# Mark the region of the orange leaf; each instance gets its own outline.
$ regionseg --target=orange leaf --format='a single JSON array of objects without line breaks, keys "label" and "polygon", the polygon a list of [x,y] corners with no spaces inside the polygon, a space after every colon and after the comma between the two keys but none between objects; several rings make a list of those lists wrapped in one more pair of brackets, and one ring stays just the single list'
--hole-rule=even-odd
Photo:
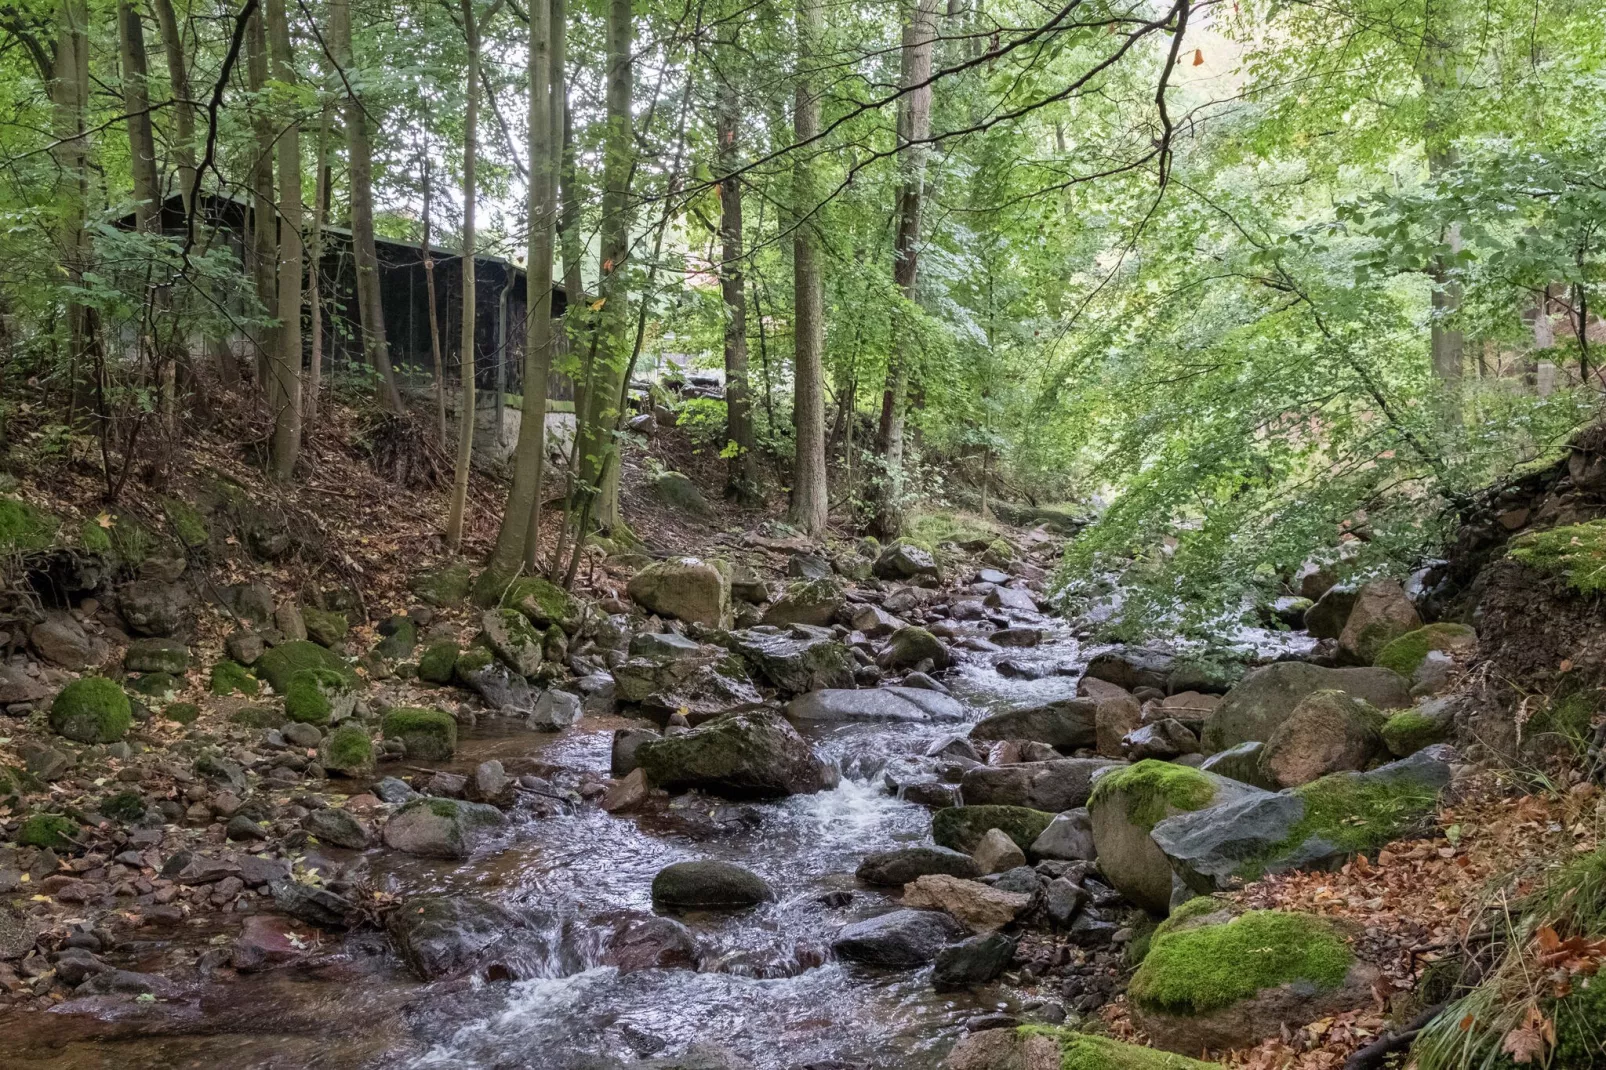
[{"label": "orange leaf", "polygon": [[1192,64],[1194,66],[1203,65],[1204,61],[1201,49],[1196,49]]},{"label": "orange leaf", "polygon": [[1569,672],[1573,669],[1574,664],[1571,658],[1567,659],[1563,659],[1560,663],[1559,670],[1564,673]]},{"label": "orange leaf", "polygon": [[611,272],[613,265],[613,260],[610,258],[604,260],[602,267],[603,273]]}]

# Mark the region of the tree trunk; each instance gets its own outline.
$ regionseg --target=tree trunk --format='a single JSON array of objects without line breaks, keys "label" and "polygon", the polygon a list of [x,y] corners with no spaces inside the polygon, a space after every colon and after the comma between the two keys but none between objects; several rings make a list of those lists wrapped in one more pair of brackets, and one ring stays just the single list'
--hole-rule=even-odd
[{"label": "tree trunk", "polygon": [[[813,158],[819,150],[814,145],[798,151],[794,158],[793,184],[794,334],[794,399],[795,455],[789,519],[812,537],[823,533],[828,519],[828,486],[824,452],[825,446],[823,351],[823,293],[812,215],[818,208]],[[812,67],[822,24],[821,0],[799,0],[797,12],[797,64],[795,94],[794,138],[801,143],[817,135],[819,128],[819,95]]]},{"label": "tree trunk", "polygon": [[[258,298],[266,318],[273,321],[278,315],[277,290],[277,231],[273,200],[273,127],[265,98],[268,75],[267,48],[263,14],[259,6],[251,15],[246,34],[248,84],[252,94],[251,116],[254,139],[251,175],[252,191],[252,273]],[[257,385],[267,388],[268,359],[275,347],[275,330],[269,326],[252,330]]]},{"label": "tree trunk", "polygon": [[[55,197],[60,209],[58,239],[66,284],[75,287],[82,283],[88,249],[84,227],[87,197],[88,165],[88,136],[84,122],[89,90],[88,68],[87,7],[84,0],[60,0],[57,12],[57,42],[52,84],[56,144],[53,151],[59,178]],[[84,306],[69,297],[66,303],[69,337],[69,359],[76,378],[78,362],[86,356],[88,341],[88,313]]]},{"label": "tree trunk", "polygon": [[423,162],[423,207],[421,255],[425,275],[427,302],[430,321],[430,336],[436,400],[438,432],[442,443],[446,443],[447,433],[446,404],[444,390],[444,368],[438,317],[437,296],[431,238],[431,200],[432,188],[430,159],[426,145]]},{"label": "tree trunk", "polygon": [[[268,395],[274,427],[271,453],[273,478],[283,481],[292,480],[301,445],[301,376],[303,353],[301,315],[304,262],[302,184],[299,122],[291,121],[280,131],[276,145],[279,186],[279,245],[277,302],[280,325],[276,333],[277,344],[271,360]],[[267,0],[267,21],[275,80],[286,87],[295,84],[296,76],[285,0]]]},{"label": "tree trunk", "polygon": [[[475,351],[476,301],[476,169],[478,118],[480,99],[480,28],[476,23],[473,0],[461,0],[467,51],[463,170],[463,215],[461,255],[460,373],[461,377],[458,445],[446,536],[448,547],[455,552],[461,544],[476,417],[476,355]],[[486,22],[494,11],[487,13]]]},{"label": "tree trunk", "polygon": [[[1432,182],[1456,165],[1453,132],[1456,90],[1460,83],[1455,7],[1440,0],[1428,0],[1425,16],[1426,25],[1418,72],[1425,100],[1424,143]],[[1443,420],[1451,425],[1460,423],[1464,372],[1464,334],[1449,324],[1462,306],[1463,286],[1453,274],[1448,258],[1436,256],[1428,267],[1432,283],[1430,333],[1431,366],[1442,387]],[[1452,222],[1441,235],[1441,242],[1455,252],[1462,246],[1459,226]]]},{"label": "tree trunk", "polygon": [[332,177],[329,160],[332,114],[332,105],[326,103],[321,113],[315,165],[315,196],[309,253],[308,282],[308,302],[310,310],[310,360],[303,400],[304,427],[317,421],[321,387],[323,350],[323,332],[321,272],[325,218],[330,198]]},{"label": "tree trunk", "polygon": [[167,65],[171,97],[174,102],[173,158],[177,167],[180,192],[186,215],[191,214],[196,172],[195,139],[195,106],[192,99],[187,58],[184,52],[182,36],[172,0],[152,0],[152,8],[158,23]]},{"label": "tree trunk", "polygon": [[599,294],[602,304],[595,327],[598,334],[594,374],[586,388],[586,410],[580,423],[577,456],[582,507],[574,510],[583,527],[574,534],[577,540],[585,538],[584,524],[594,521],[598,527],[608,531],[618,525],[618,479],[609,475],[617,445],[618,406],[633,345],[632,321],[629,315],[627,273],[631,220],[629,196],[634,150],[631,109],[633,75],[631,59],[633,28],[630,0],[609,0],[607,19],[607,126],[604,149],[603,193],[600,238],[602,260]]},{"label": "tree trunk", "polygon": [[739,58],[736,54],[737,33],[732,27],[721,47],[730,69],[724,73],[718,118],[719,169],[724,176],[718,185],[721,206],[720,235],[722,246],[720,275],[722,296],[726,311],[724,342],[728,449],[733,451],[728,460],[726,495],[749,507],[761,504],[751,412],[743,262],[742,180],[732,174],[741,162],[737,143],[740,103],[734,72]]},{"label": "tree trunk", "polygon": [[925,140],[930,136],[931,87],[925,84],[931,75],[938,6],[937,0],[915,0],[903,35],[902,82],[905,92],[899,101],[898,132],[902,177],[899,193],[898,220],[894,256],[894,281],[906,303],[904,314],[893,318],[894,337],[884,389],[878,443],[884,469],[876,489],[872,532],[883,538],[897,537],[902,527],[902,499],[904,491],[904,428],[910,368],[915,358],[915,339],[907,320],[917,300],[918,250],[926,155]]},{"label": "tree trunk", "polygon": [[[344,115],[348,152],[348,179],[358,308],[365,357],[379,374],[382,402],[393,411],[399,413],[403,408],[389,355],[382,310],[378,262],[374,233],[372,187],[372,147],[364,107],[355,93],[349,93],[345,104]],[[350,0],[330,0],[329,29],[331,50],[337,63],[349,72],[353,69]]]}]

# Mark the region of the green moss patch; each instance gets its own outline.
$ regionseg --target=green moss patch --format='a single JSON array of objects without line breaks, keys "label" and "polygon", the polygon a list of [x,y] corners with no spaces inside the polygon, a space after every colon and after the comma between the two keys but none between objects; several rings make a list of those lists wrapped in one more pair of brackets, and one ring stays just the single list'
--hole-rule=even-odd
[{"label": "green moss patch", "polygon": [[1408,632],[1389,642],[1383,647],[1374,660],[1375,665],[1391,669],[1409,679],[1431,651],[1451,652],[1464,649],[1476,640],[1476,632],[1464,625],[1446,622],[1439,622]]},{"label": "green moss patch", "polygon": [[460,652],[457,645],[450,641],[438,641],[430,645],[419,660],[417,670],[418,679],[431,683],[444,685],[452,683]]},{"label": "green moss patch", "polygon": [[932,837],[938,845],[967,852],[974,849],[988,830],[996,828],[1004,832],[1024,851],[1029,850],[1031,844],[1057,815],[1023,807],[1004,805],[973,805],[940,809],[932,817]]},{"label": "green moss patch", "polygon": [[1347,854],[1371,854],[1389,843],[1420,832],[1424,822],[1435,810],[1438,794],[1434,788],[1407,782],[1386,782],[1348,772],[1335,773],[1292,790],[1305,803],[1305,813],[1281,843],[1246,860],[1236,873],[1248,881],[1259,876],[1268,862],[1289,854],[1314,836]]},{"label": "green moss patch", "polygon": [[1267,988],[1300,981],[1326,991],[1340,987],[1354,959],[1351,949],[1330,923],[1314,916],[1257,909],[1238,916],[1227,922],[1157,933],[1143,964],[1132,979],[1128,995],[1143,1008],[1178,1015],[1203,1014],[1229,1007]]},{"label": "green moss patch", "polygon": [[1509,556],[1525,565],[1563,582],[1582,594],[1593,595],[1606,589],[1606,519],[1586,523],[1562,526],[1545,531],[1528,532],[1512,540],[1507,548]]},{"label": "green moss patch", "polygon": [[360,726],[349,722],[341,725],[325,737],[322,746],[323,764],[328,770],[346,775],[360,775],[372,770],[374,763],[374,749],[367,731]]},{"label": "green moss patch", "polygon": [[125,822],[131,822],[139,819],[145,812],[146,808],[143,798],[136,791],[123,791],[103,799],[98,808],[101,814],[108,818]]},{"label": "green moss patch", "polygon": [[1216,1064],[1203,1063],[1181,1055],[1123,1042],[1106,1036],[1093,1035],[1060,1028],[1041,1026],[1021,1026],[1019,1034],[1048,1036],[1058,1044],[1061,1057],[1060,1070],[1212,1070]]},{"label": "green moss patch", "polygon": [[231,722],[253,728],[268,728],[281,727],[288,722],[282,711],[270,706],[245,706],[234,712],[229,718]]},{"label": "green moss patch", "polygon": [[187,548],[196,549],[206,546],[210,540],[210,531],[204,516],[193,506],[181,499],[170,497],[162,499],[162,506],[170,528],[179,541]]},{"label": "green moss patch", "polygon": [[52,545],[60,525],[57,519],[20,500],[7,498],[0,500],[0,554],[37,552],[47,549]]},{"label": "green moss patch", "polygon": [[342,674],[326,669],[303,669],[291,677],[285,696],[285,714],[291,721],[317,725],[328,724],[334,708],[334,699],[350,691]]},{"label": "green moss patch", "polygon": [[25,818],[16,835],[18,845],[63,850],[73,846],[80,827],[77,821],[60,814],[36,813]]},{"label": "green moss patch", "polygon": [[557,625],[567,632],[572,632],[578,628],[581,616],[580,602],[560,587],[540,577],[524,577],[512,582],[502,599],[503,605],[518,609],[537,627],[544,629],[552,625]]},{"label": "green moss patch", "polygon": [[108,743],[121,739],[131,725],[132,711],[128,697],[116,683],[103,677],[83,677],[66,685],[53,701],[48,719],[53,730],[67,738],[86,743]]},{"label": "green moss patch", "polygon": [[1451,726],[1449,717],[1434,717],[1416,708],[1400,712],[1388,718],[1381,727],[1380,733],[1390,753],[1397,757],[1406,757],[1427,746],[1444,741],[1449,737]]},{"label": "green moss patch", "polygon": [[161,713],[167,719],[183,725],[193,724],[198,718],[200,713],[199,707],[195,703],[185,702],[175,702],[168,704]]},{"label": "green moss patch", "polygon": [[215,695],[224,696],[238,693],[249,696],[255,696],[259,690],[258,682],[245,667],[231,660],[224,660],[215,664],[210,673],[210,692]]},{"label": "green moss patch", "polygon": [[158,701],[169,701],[185,688],[186,682],[181,678],[166,672],[147,672],[129,681],[128,687],[137,694]]},{"label": "green moss patch", "polygon": [[285,694],[288,690],[292,676],[301,670],[314,669],[328,670],[341,674],[350,689],[356,689],[361,682],[349,664],[337,654],[316,643],[302,640],[285,643],[267,650],[255,665],[257,675],[268,682],[278,693]]},{"label": "green moss patch", "polygon": [[457,739],[457,723],[450,715],[441,710],[403,707],[391,710],[382,720],[382,733],[385,738],[399,739],[405,744],[409,759],[436,760],[448,760],[454,752]]},{"label": "green moss patch", "polygon": [[1089,802],[1090,808],[1108,804],[1117,792],[1123,796],[1130,822],[1148,831],[1171,811],[1194,811],[1209,805],[1216,796],[1216,783],[1206,774],[1189,767],[1152,759],[1146,759],[1128,767],[1104,774],[1095,781]]},{"label": "green moss patch", "polygon": [[342,641],[349,630],[349,623],[344,613],[322,610],[308,607],[301,610],[309,639],[325,647],[333,647]]},{"label": "green moss patch", "polygon": [[108,530],[100,524],[96,517],[83,521],[79,528],[79,541],[83,549],[90,552],[100,554],[109,553],[113,547]]}]

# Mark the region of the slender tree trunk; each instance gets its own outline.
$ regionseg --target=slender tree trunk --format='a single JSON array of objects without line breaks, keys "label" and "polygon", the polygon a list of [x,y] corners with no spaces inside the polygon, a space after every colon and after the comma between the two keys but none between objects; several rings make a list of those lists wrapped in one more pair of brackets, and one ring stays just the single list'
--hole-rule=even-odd
[{"label": "slender tree trunk", "polygon": [[738,59],[736,52],[736,32],[734,28],[727,32],[722,49],[729,69],[723,78],[717,129],[721,173],[725,176],[720,182],[721,292],[726,311],[724,352],[728,450],[734,450],[728,461],[726,495],[750,507],[761,503],[752,423],[743,272],[743,243],[742,180],[731,173],[741,164],[737,141],[740,116],[740,101],[735,76]]},{"label": "slender tree trunk", "polygon": [[309,426],[317,420],[321,388],[323,349],[323,330],[321,272],[324,244],[324,225],[330,197],[332,176],[329,160],[332,114],[332,105],[327,103],[322,108],[316,154],[315,195],[309,252],[308,279],[308,302],[310,310],[310,360],[303,400],[304,424]]},{"label": "slender tree trunk", "polygon": [[[276,333],[277,345],[271,363],[268,396],[274,423],[272,447],[272,475],[282,481],[292,480],[301,445],[301,377],[303,350],[301,316],[304,255],[302,232],[303,219],[300,126],[294,118],[281,129],[276,145],[279,186],[279,251],[277,293],[280,325]],[[285,0],[267,0],[267,21],[275,80],[286,87],[295,84],[296,78]]]},{"label": "slender tree trunk", "polygon": [[[367,115],[361,100],[354,92],[347,95],[344,118],[348,150],[348,179],[358,308],[366,360],[379,374],[382,403],[399,414],[403,409],[389,353],[383,317],[377,252],[375,244],[372,191],[372,148]],[[329,0],[329,44],[336,60],[348,73],[353,69],[350,0]]]},{"label": "slender tree trunk", "polygon": [[[60,0],[57,10],[57,42],[52,84],[56,146],[53,151],[59,178],[55,197],[60,209],[56,239],[66,282],[73,287],[81,285],[87,265],[88,245],[84,227],[86,215],[89,146],[85,118],[89,89],[88,71],[87,8],[85,0]],[[69,296],[66,303],[69,338],[69,360],[75,378],[88,354],[89,317],[87,308]]]},{"label": "slender tree trunk", "polygon": [[[252,230],[253,278],[264,315],[270,320],[277,318],[277,222],[274,215],[273,160],[273,127],[266,98],[268,63],[263,14],[260,7],[251,14],[246,36],[248,84],[253,95],[251,115],[254,138],[252,171]],[[275,328],[261,327],[252,331],[257,385],[261,388],[267,388],[269,358],[275,347]]]},{"label": "slender tree trunk", "polygon": [[915,359],[915,338],[907,320],[917,300],[918,250],[926,155],[925,140],[930,136],[931,87],[925,84],[931,75],[938,8],[937,0],[914,0],[903,35],[902,82],[905,92],[899,101],[898,132],[902,176],[894,257],[894,281],[906,303],[904,314],[893,319],[895,337],[889,359],[877,445],[883,462],[883,472],[877,490],[872,528],[880,537],[894,537],[900,532],[904,478],[904,429],[910,368]]},{"label": "slender tree trunk", "polygon": [[[823,294],[813,213],[818,209],[814,159],[819,147],[811,145],[798,151],[794,158],[793,184],[794,334],[794,403],[795,453],[789,519],[812,537],[824,532],[828,518],[828,486],[825,458],[823,343]],[[815,137],[819,129],[819,93],[813,68],[822,28],[822,0],[799,0],[797,12],[797,64],[795,94],[794,136],[799,143]]]},{"label": "slender tree trunk", "polygon": [[607,11],[607,126],[604,151],[602,218],[600,232],[602,260],[599,296],[603,303],[594,328],[599,332],[595,373],[586,391],[586,410],[580,421],[577,456],[582,507],[574,510],[583,527],[574,534],[578,541],[585,537],[584,525],[592,521],[607,531],[618,525],[618,479],[608,477],[617,445],[618,404],[633,344],[627,279],[631,218],[629,191],[634,153],[631,107],[633,75],[631,57],[633,33],[631,0],[609,0]]},{"label": "slender tree trunk", "polygon": [[174,102],[173,159],[177,167],[180,192],[186,215],[191,214],[196,170],[195,141],[195,108],[192,99],[187,60],[183,47],[183,38],[172,0],[152,0],[152,8],[158,23],[168,70],[170,92]]},{"label": "slender tree trunk", "polygon": [[431,167],[427,146],[423,162],[423,230],[420,250],[425,275],[427,302],[430,320],[430,336],[436,400],[438,430],[441,442],[445,443],[447,435],[447,423],[444,387],[444,369],[438,317],[437,294],[431,236],[431,196],[432,192]]},{"label": "slender tree trunk", "polygon": [[[1456,165],[1453,131],[1456,90],[1460,84],[1457,15],[1453,0],[1427,0],[1424,38],[1418,72],[1425,100],[1424,140],[1431,182]],[[1428,268],[1431,281],[1430,355],[1433,372],[1441,382],[1443,418],[1447,424],[1459,424],[1461,416],[1465,342],[1463,332],[1451,325],[1463,301],[1463,288],[1446,257],[1435,257]],[[1459,224],[1451,223],[1440,236],[1454,254],[1462,247]]]},{"label": "slender tree trunk", "polygon": [[[446,536],[448,547],[455,552],[461,543],[476,416],[476,365],[475,342],[476,312],[476,169],[478,122],[480,99],[480,28],[477,24],[472,0],[460,0],[467,47],[466,94],[463,167],[463,218],[461,252],[460,374],[461,378],[458,446]],[[495,8],[485,16],[487,24]]]}]

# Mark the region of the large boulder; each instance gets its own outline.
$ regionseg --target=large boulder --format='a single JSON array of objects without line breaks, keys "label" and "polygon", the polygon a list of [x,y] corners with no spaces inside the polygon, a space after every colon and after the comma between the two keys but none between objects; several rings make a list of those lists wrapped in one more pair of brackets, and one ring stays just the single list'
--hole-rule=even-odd
[{"label": "large boulder", "polygon": [[1384,748],[1380,732],[1386,718],[1366,700],[1337,691],[1317,691],[1306,697],[1271,734],[1258,758],[1262,781],[1275,790],[1303,785],[1333,772],[1364,769]]},{"label": "large boulder", "polygon": [[1135,904],[1155,915],[1165,916],[1172,900],[1173,880],[1170,863],[1150,835],[1157,823],[1176,814],[1199,810],[1251,794],[1261,794],[1260,790],[1182,765],[1146,760],[1124,768],[1111,770],[1096,781],[1087,805],[1100,867],[1113,886]]},{"label": "large boulder", "polygon": [[540,667],[543,655],[543,637],[520,611],[509,609],[493,609],[483,612],[481,619],[481,640],[509,668],[519,675],[528,677],[536,673]]},{"label": "large boulder", "polygon": [[874,885],[900,887],[925,875],[940,874],[969,879],[981,876],[980,867],[968,853],[937,846],[912,846],[877,853],[864,857],[854,874],[860,880]]},{"label": "large boulder", "polygon": [[188,587],[181,584],[142,579],[132,582],[119,591],[117,602],[119,612],[134,634],[143,636],[168,637],[180,632],[187,624],[194,597]]},{"label": "large boulder", "polygon": [[774,891],[764,879],[735,864],[716,860],[677,862],[665,867],[656,874],[652,883],[652,896],[655,906],[681,910],[734,909],[750,907],[775,898]]},{"label": "large boulder", "polygon": [[88,635],[77,621],[66,613],[51,613],[29,631],[29,642],[35,652],[44,660],[72,671],[82,671],[99,664],[106,654],[104,646]]},{"label": "large boulder", "polygon": [[939,669],[947,668],[951,660],[948,650],[936,636],[925,628],[911,625],[900,629],[892,635],[882,660],[885,667],[893,669],[910,669],[929,661],[932,667]]},{"label": "large boulder", "polygon": [[535,976],[540,961],[531,946],[535,931],[528,918],[482,897],[455,895],[430,895],[411,898],[389,915],[388,927],[398,953],[420,980],[428,982],[446,978],[470,977],[480,981],[522,979]]},{"label": "large boulder", "polygon": [[845,646],[827,635],[813,634],[802,628],[802,634],[750,630],[731,633],[731,648],[747,662],[756,675],[781,692],[795,694],[829,688],[853,688],[854,661]]},{"label": "large boulder", "polygon": [[724,627],[730,623],[731,605],[729,570],[725,563],[690,557],[683,557],[654,563],[638,572],[628,583],[627,591],[632,600],[650,612],[690,622],[702,623],[714,627]]},{"label": "large boulder", "polygon": [[584,619],[584,607],[582,602],[564,589],[541,577],[522,577],[510,583],[501,604],[518,610],[538,629],[543,630],[555,626],[571,635],[579,630]]},{"label": "large boulder", "polygon": [[1260,741],[1248,741],[1209,756],[1198,765],[1200,769],[1237,781],[1270,790],[1277,790],[1276,785],[1266,779],[1260,768],[1260,757],[1267,745]]},{"label": "large boulder", "polygon": [[1340,659],[1354,665],[1371,665],[1381,650],[1394,639],[1422,627],[1422,621],[1415,607],[1400,585],[1392,580],[1374,580],[1361,587],[1338,641]]},{"label": "large boulder", "polygon": [[826,689],[800,695],[788,704],[787,716],[796,721],[832,723],[854,721],[933,721],[956,720],[964,715],[964,706],[952,697],[929,689],[909,687],[884,687],[871,689]]},{"label": "large boulder", "polygon": [[1389,717],[1380,730],[1383,743],[1391,754],[1398,758],[1407,757],[1431,745],[1447,742],[1453,736],[1455,703],[1450,698],[1435,698],[1426,700],[1416,707],[1396,713]]},{"label": "large boulder", "polygon": [[720,647],[699,645],[694,652],[685,651],[676,644],[676,649],[649,656],[633,656],[612,670],[616,700],[637,706],[661,719],[678,712],[684,713],[693,723],[729,712],[759,706],[762,701],[740,657]]},{"label": "large boulder", "polygon": [[1087,699],[1095,704],[1095,747],[1099,754],[1108,758],[1122,758],[1126,752],[1125,738],[1142,725],[1142,708],[1136,698],[1124,689],[1114,686],[1092,689]]},{"label": "large boulder", "polygon": [[652,784],[668,789],[693,788],[732,798],[774,798],[796,794],[808,794],[835,786],[835,770],[817,757],[802,736],[781,716],[766,710],[725,714],[688,731],[639,744],[634,757]]},{"label": "large boulder", "polygon": [[1304,619],[1305,628],[1314,639],[1337,639],[1342,633],[1357,599],[1360,588],[1354,584],[1335,584],[1323,593],[1306,613]]},{"label": "large boulder", "polygon": [[[499,659],[485,645],[475,644],[457,655],[452,666],[452,678],[480,696],[487,706],[509,716],[528,716],[532,711],[537,695],[529,681]],[[436,665],[431,671],[438,672],[443,671],[443,666]]]},{"label": "large boulder", "polygon": [[975,850],[990,829],[1000,829],[1025,852],[1053,820],[1054,814],[1023,807],[1004,805],[964,805],[937,810],[932,819],[932,834],[934,842],[940,846],[969,853]]},{"label": "large boulder", "polygon": [[1394,670],[1409,679],[1415,675],[1431,652],[1437,652],[1452,655],[1468,652],[1477,645],[1477,636],[1473,629],[1465,625],[1451,622],[1437,622],[1402,634],[1382,647],[1374,660],[1374,664]]},{"label": "large boulder", "polygon": [[390,817],[383,830],[384,843],[391,849],[426,857],[456,859],[468,857],[486,836],[506,825],[506,816],[494,806],[444,798],[423,797],[408,803]]},{"label": "large boulder", "polygon": [[841,584],[833,578],[825,577],[790,583],[778,599],[764,611],[762,618],[764,624],[782,626],[796,624],[823,626],[830,625],[844,603],[844,592]]},{"label": "large boulder", "polygon": [[902,541],[890,544],[879,553],[872,567],[873,574],[879,579],[936,582],[941,572],[930,552]]},{"label": "large boulder", "polygon": [[1150,836],[1177,876],[1191,889],[1202,894],[1230,889],[1268,874],[1292,870],[1336,868],[1358,853],[1372,854],[1390,842],[1422,833],[1433,821],[1441,791],[1450,783],[1454,750],[1440,744],[1426,748],[1409,757],[1363,773],[1339,772],[1286,792],[1245,794],[1222,804],[1166,818],[1155,824]]},{"label": "large boulder", "polygon": [[1248,741],[1267,741],[1277,726],[1309,695],[1319,690],[1336,690],[1364,700],[1381,710],[1405,708],[1412,704],[1407,680],[1391,670],[1377,667],[1325,668],[1303,662],[1279,662],[1253,670],[1231,690],[1206,722],[1201,740],[1205,753],[1214,753]]},{"label": "large boulder", "polygon": [[397,707],[387,712],[381,723],[383,738],[398,739],[405,745],[407,755],[411,760],[442,761],[450,759],[455,751],[457,739],[457,725],[451,715],[439,709],[409,707]]},{"label": "large boulder", "polygon": [[110,743],[120,740],[130,727],[132,720],[131,704],[126,694],[113,681],[100,677],[82,677],[67,684],[53,701],[49,713],[49,723],[55,732],[69,739],[84,743]]},{"label": "large boulder", "polygon": [[1031,845],[1028,854],[1032,858],[1064,861],[1091,860],[1097,858],[1097,850],[1093,839],[1090,815],[1085,807],[1078,807],[1058,814]]},{"label": "large boulder", "polygon": [[920,876],[904,887],[902,901],[907,907],[942,911],[960,922],[972,932],[979,933],[995,931],[1014,922],[1033,905],[1033,895],[999,889],[979,882],[944,874]]},{"label": "large boulder", "polygon": [[253,667],[257,676],[266,681],[280,694],[288,693],[293,676],[298,672],[311,669],[326,670],[340,674],[350,689],[358,688],[360,681],[348,662],[339,655],[324,647],[306,640],[296,640],[278,645],[262,654]]},{"label": "large boulder", "polygon": [[[1016,945],[1014,940],[1005,934],[994,931],[982,933],[946,947],[937,954],[933,964],[932,985],[939,992],[962,989],[991,982],[1001,975],[1012,960]],[[1056,1062],[1052,1070],[1059,1068]]]},{"label": "large boulder", "polygon": [[1176,1052],[1241,1049],[1284,1034],[1288,1028],[1372,1004],[1374,984],[1382,976],[1376,968],[1357,960],[1344,933],[1328,918],[1260,909],[1239,914],[1235,909],[1206,898],[1160,927],[1128,990],[1134,1022],[1157,1046]]},{"label": "large boulder", "polygon": [[685,925],[673,919],[641,911],[622,910],[612,911],[591,920],[594,924],[607,925],[604,946],[599,957],[601,964],[616,967],[621,973],[648,969],[696,968],[700,958],[700,950],[695,938]]},{"label": "large boulder", "polygon": [[1093,746],[1096,740],[1097,703],[1088,698],[1063,700],[1029,708],[1001,712],[982,719],[971,728],[970,738],[983,741],[1022,740],[1044,743],[1064,751]]},{"label": "large boulder", "polygon": [[1083,806],[1088,800],[1096,772],[1120,764],[1104,759],[1063,758],[1049,761],[1024,762],[997,766],[976,766],[966,770],[961,779],[961,793],[966,805],[992,804],[1022,807],[1056,813]]},{"label": "large boulder", "polygon": [[913,969],[931,962],[946,943],[964,934],[964,928],[945,913],[929,910],[901,909],[848,925],[839,931],[832,943],[832,949],[838,957],[870,966],[891,969]]},{"label": "large boulder", "polygon": [[1175,656],[1166,652],[1138,647],[1121,647],[1098,654],[1090,661],[1085,672],[1087,678],[1109,682],[1127,691],[1132,691],[1140,687],[1151,687],[1166,691],[1176,664]]}]

